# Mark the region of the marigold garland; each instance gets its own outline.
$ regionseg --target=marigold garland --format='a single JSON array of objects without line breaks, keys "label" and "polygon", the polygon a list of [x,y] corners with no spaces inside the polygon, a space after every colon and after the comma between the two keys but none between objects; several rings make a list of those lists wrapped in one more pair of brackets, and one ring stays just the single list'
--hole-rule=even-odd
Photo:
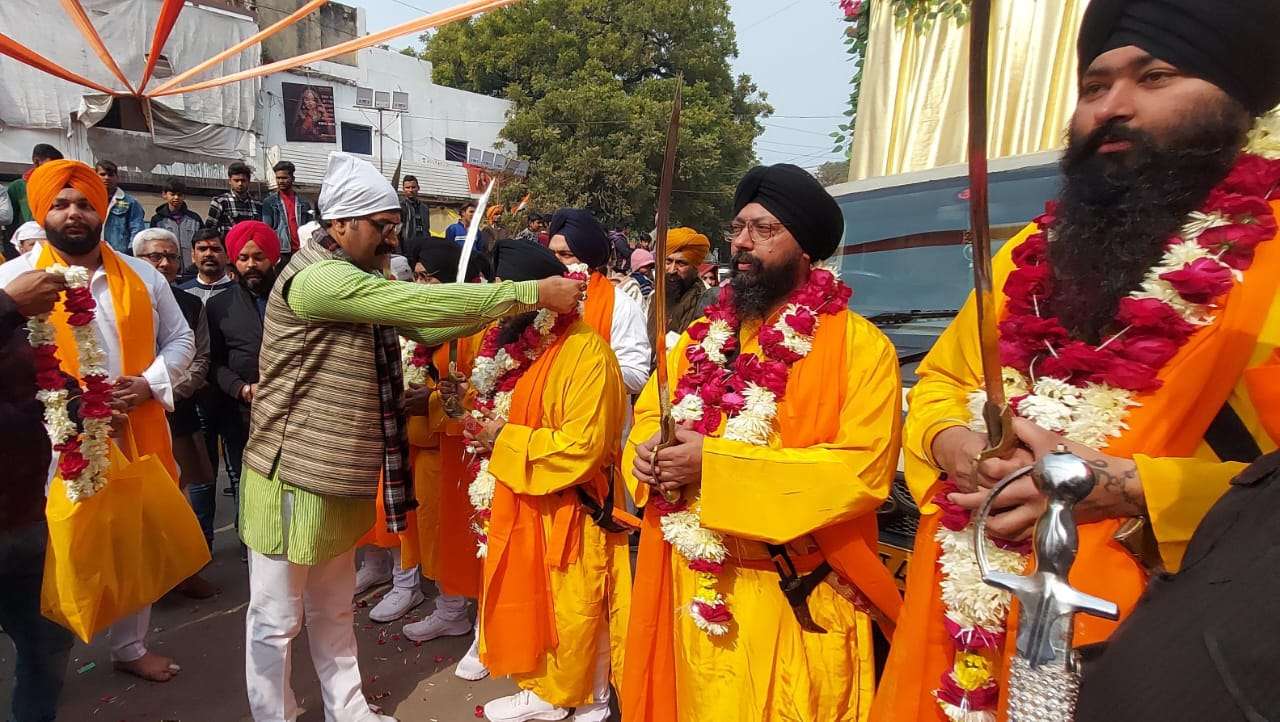
[{"label": "marigold garland", "polygon": [[89,289],[90,273],[83,267],[54,264],[45,269],[48,273],[61,276],[67,284],[64,306],[77,348],[79,369],[83,387],[79,402],[84,431],[79,433],[68,412],[70,397],[62,374],[54,327],[49,322],[49,314],[32,317],[27,323],[29,341],[35,353],[37,396],[44,406],[44,423],[54,449],[59,453],[58,472],[63,479],[67,497],[72,503],[88,499],[105,487],[108,464],[112,390],[108,380],[105,352],[99,343],[93,326],[95,302]]},{"label": "marigold garland", "polygon": [[[1013,251],[1014,269],[1005,281],[1005,316],[999,325],[1003,383],[1014,413],[1066,438],[1093,448],[1103,448],[1129,428],[1125,420],[1141,395],[1161,388],[1160,372],[1195,332],[1214,323],[1219,301],[1251,266],[1257,245],[1274,237],[1278,223],[1268,202],[1280,196],[1280,161],[1243,153],[1227,178],[1211,192],[1201,210],[1190,213],[1179,234],[1169,239],[1162,257],[1146,274],[1138,288],[1120,301],[1111,334],[1096,346],[1074,338],[1044,306],[1054,287],[1047,247],[1056,221],[1054,203],[1035,222],[1040,229]],[[944,674],[935,696],[945,716],[956,722],[994,722],[1000,695],[993,671],[1001,657],[1010,596],[983,583],[973,554],[971,512],[946,500],[955,487],[946,484],[934,501],[943,513],[935,538],[940,546],[941,597],[946,609],[944,622],[956,648],[953,667]],[[1027,546],[986,539],[991,566],[1003,572],[1022,573],[1027,560]],[[971,430],[986,432],[981,412],[986,394],[980,389],[970,394]]]}]

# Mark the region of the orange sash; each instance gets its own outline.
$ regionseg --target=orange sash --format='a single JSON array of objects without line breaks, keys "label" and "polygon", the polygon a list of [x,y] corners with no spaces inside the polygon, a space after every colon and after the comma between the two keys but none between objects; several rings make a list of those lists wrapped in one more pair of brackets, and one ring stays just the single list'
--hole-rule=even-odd
[{"label": "orange sash", "polygon": [[[1253,265],[1225,299],[1217,323],[1196,332],[1159,374],[1165,384],[1156,393],[1140,396],[1141,405],[1130,412],[1127,432],[1104,449],[1107,454],[1128,459],[1138,454],[1156,457],[1187,457],[1193,454],[1209,425],[1242,378],[1275,295],[1280,273],[1280,243],[1273,239],[1258,246]],[[907,581],[906,604],[894,642],[895,652],[910,655],[898,661],[892,657],[872,711],[872,720],[887,722],[901,720],[946,720],[932,695],[952,660],[952,643],[943,626],[944,607],[939,595],[936,533],[940,514],[921,517]],[[1082,591],[1118,603],[1123,620],[1146,588],[1147,576],[1138,562],[1112,538],[1123,521],[1113,519],[1082,525],[1079,530],[1079,551],[1070,576],[1071,584]],[[1074,622],[1074,644],[1081,646],[1106,640],[1118,623],[1078,614]],[[1006,659],[1013,654],[1016,641],[1017,600],[1009,613]],[[1002,688],[1007,689],[1006,669],[1001,670]],[[1280,201],[1270,205],[1280,215]]]},{"label": "orange sash", "polygon": [[[644,516],[636,573],[631,619],[627,637],[628,663],[624,668],[622,717],[632,722],[666,722],[677,719],[673,589],[670,545],[664,542],[657,513],[649,513]],[[777,419],[784,448],[805,448],[835,437],[840,427],[841,397],[831,391],[831,379],[847,376],[848,349],[845,344],[848,310],[825,319],[818,327],[811,353],[793,366]],[[812,533],[823,555],[841,577],[851,582],[890,622],[897,619],[901,601],[892,578],[876,554],[877,524],[873,513],[824,528]],[[688,361],[681,356],[674,375],[677,379],[687,370]]]},{"label": "orange sash", "polygon": [[607,343],[611,343],[611,329],[615,299],[615,289],[612,283],[603,275],[597,272],[592,272],[588,281],[586,300],[584,306],[583,321],[600,335]]},{"label": "orange sash", "polygon": [[[528,673],[537,668],[544,654],[558,644],[549,571],[552,566],[562,568],[579,551],[568,541],[575,517],[581,517],[576,499],[561,504],[554,512],[552,539],[545,540],[540,508],[547,498],[516,494],[499,480],[492,499],[488,536],[488,552],[483,565],[483,589],[480,607],[481,653],[483,660],[494,676]],[[538,428],[542,422],[541,400],[550,371],[565,341],[563,335],[528,368],[513,391],[509,423]]]},{"label": "orange sash", "polygon": [[[122,376],[139,376],[155,360],[156,334],[152,316],[153,306],[149,290],[138,275],[105,243],[100,243],[101,263],[107,277],[114,310],[121,354],[120,364]],[[176,482],[179,473],[172,452],[171,439],[164,409],[157,399],[148,399],[129,413],[130,424],[140,455],[156,455]],[[71,329],[67,322],[68,315],[60,301],[49,318],[55,329],[59,356],[65,372],[79,379],[78,352]],[[69,265],[50,243],[43,243],[34,267],[44,269],[56,263]]]}]

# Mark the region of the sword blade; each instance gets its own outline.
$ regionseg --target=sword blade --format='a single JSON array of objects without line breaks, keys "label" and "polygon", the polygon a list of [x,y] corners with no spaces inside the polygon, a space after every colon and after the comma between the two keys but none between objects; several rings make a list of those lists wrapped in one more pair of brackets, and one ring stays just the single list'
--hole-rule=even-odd
[{"label": "sword blade", "polygon": [[[676,76],[676,87],[668,129],[658,196],[655,248],[655,288],[653,298],[655,309],[652,337],[656,353],[656,382],[661,414],[661,432],[659,448],[674,442],[675,426],[672,416],[666,342],[668,324],[667,309],[667,288],[665,266],[670,215],[670,202],[674,176],[682,103],[683,74]],[[664,492],[664,496],[670,503],[678,500],[680,494]]]},{"label": "sword blade", "polygon": [[987,397],[983,412],[987,427],[988,445],[983,457],[1001,456],[1013,446],[1015,440],[1011,431],[1012,420],[1003,389],[998,342],[997,319],[994,296],[988,198],[987,137],[987,87],[990,22],[990,0],[971,0],[968,104],[969,108],[968,162],[970,202],[970,229],[968,236],[972,256],[983,379]]}]

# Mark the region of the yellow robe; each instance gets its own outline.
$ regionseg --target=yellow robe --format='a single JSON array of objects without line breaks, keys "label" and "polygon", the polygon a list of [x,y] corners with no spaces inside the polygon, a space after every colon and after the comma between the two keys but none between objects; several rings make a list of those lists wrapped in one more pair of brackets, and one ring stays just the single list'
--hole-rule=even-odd
[{"label": "yellow robe", "polygon": [[[542,420],[539,428],[507,423],[498,438],[488,468],[498,481],[518,494],[538,497],[545,539],[550,539],[554,511],[565,498],[577,500],[574,486],[593,477],[615,455],[625,410],[625,390],[617,362],[608,344],[581,321],[571,327],[549,373],[541,398]],[[556,706],[573,707],[591,703],[598,642],[625,634],[631,575],[627,539],[624,534],[607,534],[585,517],[570,542],[579,552],[563,569],[549,568],[558,646],[544,654],[537,671],[513,676],[520,686]],[[621,675],[620,654],[615,654],[611,676]],[[481,655],[484,660],[488,648],[482,637]]]},{"label": "yellow robe", "polygon": [[[896,353],[887,338],[868,321],[849,312],[822,321],[846,324],[847,376],[831,380],[831,393],[841,395],[839,432],[831,441],[806,448],[782,448],[777,433],[764,448],[710,436],[704,439],[702,478],[702,524],[723,534],[732,559],[727,560],[717,586],[728,602],[734,621],[728,634],[714,638],[697,628],[686,610],[698,579],[677,553],[672,555],[673,603],[678,609],[674,629],[678,722],[748,720],[755,722],[850,722],[867,718],[874,687],[870,618],[826,583],[818,586],[807,601],[814,620],[829,631],[825,634],[803,633],[779,587],[779,576],[768,563],[745,566],[734,559],[768,560],[765,543],[789,544],[793,552],[812,545],[810,533],[832,524],[874,513],[886,498],[896,462],[901,393]],[[660,418],[655,381],[651,380],[640,396],[622,465],[633,493],[637,492],[632,466],[636,446],[657,434]],[[760,354],[757,325],[744,324],[740,338],[744,353]],[[675,369],[691,341],[686,332],[670,354],[670,368]],[[779,417],[787,413],[786,397],[779,406]]]}]

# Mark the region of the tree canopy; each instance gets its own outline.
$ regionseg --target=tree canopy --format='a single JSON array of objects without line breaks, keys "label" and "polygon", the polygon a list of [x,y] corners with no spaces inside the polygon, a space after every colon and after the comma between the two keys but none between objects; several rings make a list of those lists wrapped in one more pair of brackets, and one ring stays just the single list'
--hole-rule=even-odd
[{"label": "tree canopy", "polygon": [[548,210],[567,205],[591,208],[608,224],[646,229],[652,227],[666,133],[677,73],[684,73],[684,101],[672,213],[673,225],[690,225],[712,236],[728,219],[734,189],[743,172],[756,162],[752,143],[763,130],[760,121],[772,111],[747,75],[733,76],[728,61],[738,53],[727,0],[527,0],[468,21],[448,26],[428,38],[422,56],[432,62],[435,83],[511,100],[515,105],[500,136],[517,145],[521,156],[531,161],[529,178],[504,188],[503,197],[508,201],[529,192],[535,209]]}]

